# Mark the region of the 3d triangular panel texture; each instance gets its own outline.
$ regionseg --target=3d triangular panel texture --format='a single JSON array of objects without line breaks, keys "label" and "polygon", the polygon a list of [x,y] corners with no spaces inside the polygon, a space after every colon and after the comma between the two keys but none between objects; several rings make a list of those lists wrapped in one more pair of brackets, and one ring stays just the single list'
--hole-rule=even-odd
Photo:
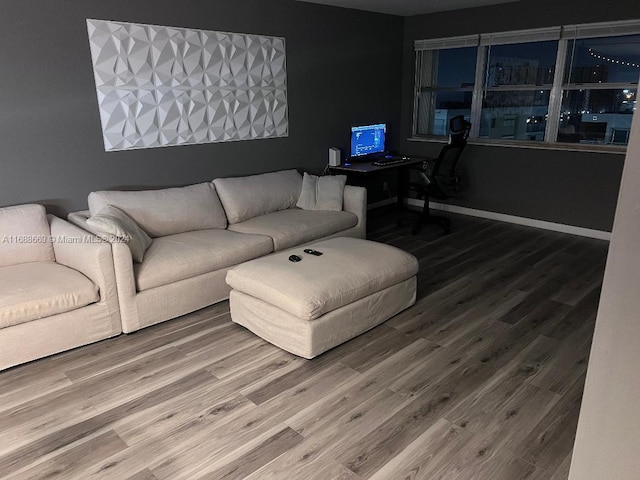
[{"label": "3d triangular panel texture", "polygon": [[284,38],[147,25],[88,19],[87,24],[105,151],[288,136],[285,46]]}]

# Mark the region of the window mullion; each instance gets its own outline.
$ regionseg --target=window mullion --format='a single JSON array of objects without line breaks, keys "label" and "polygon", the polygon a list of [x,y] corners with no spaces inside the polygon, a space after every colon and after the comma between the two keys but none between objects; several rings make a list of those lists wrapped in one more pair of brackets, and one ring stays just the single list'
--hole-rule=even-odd
[{"label": "window mullion", "polygon": [[418,109],[419,95],[422,87],[420,82],[421,76],[422,61],[423,51],[418,51],[415,57],[415,69],[414,88],[415,86],[414,94],[413,111],[412,132],[412,136],[415,137],[418,132]]},{"label": "window mullion", "polygon": [[550,143],[556,142],[559,127],[560,117],[560,113],[562,106],[562,97],[563,93],[562,88],[564,77],[568,42],[565,38],[558,41],[558,46],[553,84],[550,94],[546,127],[545,132],[545,142]]},{"label": "window mullion", "polygon": [[487,54],[487,47],[478,47],[477,53],[474,86],[472,97],[471,112],[470,119],[471,125],[470,138],[478,138],[480,129],[481,113],[483,94],[486,58]]}]

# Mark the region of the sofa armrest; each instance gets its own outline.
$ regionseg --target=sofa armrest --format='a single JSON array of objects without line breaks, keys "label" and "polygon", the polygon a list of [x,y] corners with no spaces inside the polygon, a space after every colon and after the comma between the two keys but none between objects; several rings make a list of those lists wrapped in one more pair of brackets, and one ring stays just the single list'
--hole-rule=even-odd
[{"label": "sofa armrest", "polygon": [[359,229],[361,239],[366,237],[367,194],[367,188],[349,185],[346,185],[344,191],[343,210],[353,213],[357,216],[358,222],[355,228]]},{"label": "sofa armrest", "polygon": [[82,273],[98,286],[100,294],[100,303],[111,303],[117,313],[117,297],[113,258],[110,244],[72,224],[67,221],[52,215],[48,215],[55,258],[56,263],[69,267]]},{"label": "sofa armrest", "polygon": [[117,290],[120,315],[124,323],[131,325],[139,325],[137,306],[135,298],[137,294],[133,261],[129,247],[118,238],[110,236],[106,236],[95,231],[87,224],[87,220],[90,216],[90,212],[86,209],[85,211],[73,212],[68,215],[69,222],[108,241],[107,245],[111,245],[112,258],[115,277],[115,283]]}]

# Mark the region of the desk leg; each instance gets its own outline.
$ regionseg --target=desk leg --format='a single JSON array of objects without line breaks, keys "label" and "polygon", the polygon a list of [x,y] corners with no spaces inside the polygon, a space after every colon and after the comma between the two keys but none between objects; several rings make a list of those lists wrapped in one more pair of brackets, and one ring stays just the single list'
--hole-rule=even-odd
[{"label": "desk leg", "polygon": [[397,197],[397,207],[400,211],[405,208],[404,201],[407,195],[409,187],[409,182],[410,172],[407,167],[401,167],[397,169],[398,175],[398,189],[396,197]]}]

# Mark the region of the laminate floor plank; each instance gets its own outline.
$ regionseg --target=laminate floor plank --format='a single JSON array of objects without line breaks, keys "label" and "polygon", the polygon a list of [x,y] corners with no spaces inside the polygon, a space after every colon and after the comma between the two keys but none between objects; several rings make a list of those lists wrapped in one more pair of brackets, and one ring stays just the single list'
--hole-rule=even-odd
[{"label": "laminate floor plank", "polygon": [[584,386],[585,377],[583,374],[562,397],[555,408],[548,413],[525,439],[513,448],[514,453],[525,460],[534,464],[540,468],[548,471],[559,465],[571,451],[575,436]]},{"label": "laminate floor plank", "polygon": [[451,379],[453,374],[466,359],[468,351],[465,344],[455,345],[456,346],[442,347],[436,350],[430,355],[422,357],[425,361],[416,364],[414,368],[409,369],[402,372],[398,372],[394,381],[389,385],[389,389],[405,397],[413,398],[418,397],[444,382]]},{"label": "laminate floor plank", "polygon": [[385,325],[380,325],[380,334],[376,339],[360,349],[343,357],[339,362],[361,373],[377,365],[386,358],[403,349],[414,341],[414,337],[403,333],[393,328],[389,328]]},{"label": "laminate floor plank", "polygon": [[504,406],[526,381],[541,369],[552,357],[559,342],[540,336],[535,339],[507,364],[499,370],[486,382],[459,402],[452,411],[447,414],[446,418],[456,424],[476,432],[475,424],[483,425],[481,419]]},{"label": "laminate floor plank", "polygon": [[104,479],[121,478],[129,472],[147,468],[158,478],[190,478],[196,473],[220,461],[240,448],[248,448],[273,435],[282,430],[284,426],[264,416],[252,417],[256,412],[255,404],[238,394],[231,398],[223,398],[218,401],[213,401],[203,410],[192,416],[189,420],[151,437],[144,442],[135,443],[125,451],[104,459],[101,463],[83,472],[83,479]]},{"label": "laminate floor plank", "polygon": [[[304,436],[319,444],[318,449],[329,453],[333,456],[338,454],[345,448],[352,445],[358,439],[368,434],[394,414],[409,403],[409,400],[371,381],[364,383],[360,380],[357,384],[346,389],[341,389],[339,398],[331,397],[315,403],[289,417],[285,423]],[[350,435],[345,438],[343,431],[349,431]]]},{"label": "laminate floor plank", "polygon": [[244,395],[257,405],[264,403],[271,399],[292,388],[296,388],[302,383],[318,374],[322,374],[331,363],[329,357],[325,356],[314,362],[305,362],[295,369],[287,373],[276,378],[267,384],[255,390],[247,389],[243,390]]},{"label": "laminate floor plank", "polygon": [[522,302],[526,295],[523,291],[488,287],[485,291],[485,295],[481,297],[467,310],[452,318],[438,329],[426,337],[431,340],[443,345],[448,345],[455,342],[461,337],[475,336],[477,330],[489,329],[493,326],[499,331],[505,331],[510,327],[502,322],[496,321],[514,306]]},{"label": "laminate floor plank", "polygon": [[480,412],[476,416],[465,421],[465,429],[473,432],[476,438],[481,440],[488,450],[496,451],[505,449],[512,451],[514,447],[520,445],[561,399],[561,395],[525,383],[519,387],[504,403],[492,410],[484,410]]},{"label": "laminate floor plank", "polygon": [[458,480],[567,480],[608,247],[608,242],[448,213],[453,229],[448,236],[429,226],[419,235],[410,235],[410,227],[396,228],[394,210],[369,211],[368,238],[401,247],[419,258],[417,303],[375,328],[309,361],[269,344],[232,321],[226,301],[179,318],[0,372],[0,478],[173,480],[205,478],[333,480],[401,479]]},{"label": "laminate floor plank", "polygon": [[192,325],[187,325],[182,328],[173,330],[165,334],[159,335],[143,335],[147,331],[137,332],[121,337],[127,342],[118,342],[113,345],[104,345],[105,350],[94,353],[93,358],[84,360],[81,365],[66,368],[65,372],[69,378],[76,382],[112,369],[130,362],[132,358],[153,355],[161,349],[172,347],[174,341],[181,343],[186,341],[194,336],[198,337],[208,331],[218,331],[227,325],[227,319],[223,318],[223,323],[217,323],[213,320],[203,326],[204,321],[196,322]]},{"label": "laminate floor plank", "polygon": [[284,422],[288,418],[295,414],[307,405],[312,404],[333,388],[337,388],[359,377],[358,373],[349,367],[337,363],[308,378],[282,392],[259,405],[263,411],[271,412],[272,417]]},{"label": "laminate floor plank", "polygon": [[188,423],[201,415],[210,413],[214,405],[225,404],[239,397],[234,388],[225,388],[221,381],[210,375],[203,374],[198,376],[200,380],[196,386],[187,382],[177,384],[182,388],[171,396],[162,401],[143,409],[138,408],[125,411],[120,415],[114,416],[110,423],[110,427],[130,446],[150,441],[155,437],[177,429],[182,425]]},{"label": "laminate floor plank", "polygon": [[575,331],[558,345],[557,351],[552,359],[527,380],[526,382],[559,394],[564,394],[586,373],[592,340],[593,328],[593,324]]},{"label": "laminate floor plank", "polygon": [[[505,330],[504,334],[487,343],[485,348],[478,353],[479,360],[498,369],[507,364],[538,337],[553,329],[568,311],[570,307],[548,300],[541,302],[529,312],[516,324]],[[559,343],[551,338],[550,342]]]},{"label": "laminate floor plank", "polygon": [[369,477],[370,480],[406,479],[417,480],[431,480],[435,478],[434,471],[442,470],[442,465],[448,465],[451,461],[451,452],[459,450],[472,435],[463,429],[441,418],[374,474]]},{"label": "laminate floor plank", "polygon": [[[218,378],[223,379],[236,375],[241,375],[247,371],[252,370],[256,367],[259,368],[269,361],[273,357],[281,357],[282,350],[267,342],[263,341],[250,342],[244,345],[240,345],[238,349],[225,356],[213,359],[211,363],[204,368],[209,371]],[[289,358],[292,360],[295,358],[292,354]]]},{"label": "laminate floor plank", "polygon": [[[66,421],[45,430],[32,434],[31,438],[20,437],[21,441],[9,435],[3,435],[3,441],[7,441],[6,446],[6,451],[0,454],[0,473],[4,474],[8,472],[18,471],[30,465],[46,459],[102,433],[111,428],[112,424],[118,420],[153,407],[170,399],[211,378],[211,373],[203,371],[199,371],[186,376],[171,384],[165,385],[154,391],[137,397],[109,411],[102,413],[92,410],[81,415],[64,411],[57,416],[67,414]],[[43,421],[42,415],[32,414],[34,418],[33,423],[38,424]],[[62,410],[54,404],[46,412]]]},{"label": "laminate floor plank", "polygon": [[55,477],[61,479],[72,479],[77,478],[86,464],[93,462],[98,463],[105,457],[109,457],[117,453],[125,450],[128,446],[114,431],[109,430],[97,436],[32,467],[23,471],[19,474],[8,477],[12,480],[28,480],[50,478]]},{"label": "laminate floor plank", "polygon": [[489,378],[493,372],[487,367],[477,362],[468,362],[459,366],[448,378],[418,397],[375,430],[364,437],[352,447],[344,450],[336,459],[356,474],[366,478],[372,475],[417,438],[447,413],[456,402]]},{"label": "laminate floor plank", "polygon": [[157,478],[151,471],[147,469],[144,469],[134,474],[123,479],[124,480],[157,480]]},{"label": "laminate floor plank", "polygon": [[470,276],[463,276],[437,290],[418,297],[415,304],[409,309],[405,310],[384,323],[387,325],[407,333],[412,333],[427,329],[434,325],[442,323],[442,313],[446,312],[446,310],[451,308],[447,305],[455,304],[458,298],[459,292],[463,291],[473,285],[474,281]]},{"label": "laminate floor plank", "polygon": [[562,321],[555,325],[553,328],[546,332],[546,335],[561,340],[570,336],[575,332],[579,330],[585,330],[592,334],[594,329],[595,322],[601,291],[601,282],[589,290],[585,295],[562,319]]},{"label": "laminate floor plank", "polygon": [[293,479],[316,480],[362,480],[360,477],[335,461],[328,455],[321,453],[322,445],[308,440],[304,440],[280,456],[244,478],[244,480],[272,480]]},{"label": "laminate floor plank", "polygon": [[[43,373],[32,370],[30,371],[21,371],[21,374],[17,375],[9,381],[4,382],[4,385],[0,385],[0,417],[3,411],[9,410],[18,405],[22,405],[28,402],[48,394],[71,387],[72,382],[66,374],[62,371],[55,371],[51,372],[47,371]],[[5,379],[10,380],[9,375]]]},{"label": "laminate floor plank", "polygon": [[244,452],[232,461],[228,462],[222,467],[206,473],[198,472],[192,478],[196,478],[205,480],[220,480],[245,479],[249,475],[300,443],[303,439],[298,433],[289,428],[285,429],[266,439],[258,445],[246,452]]}]

